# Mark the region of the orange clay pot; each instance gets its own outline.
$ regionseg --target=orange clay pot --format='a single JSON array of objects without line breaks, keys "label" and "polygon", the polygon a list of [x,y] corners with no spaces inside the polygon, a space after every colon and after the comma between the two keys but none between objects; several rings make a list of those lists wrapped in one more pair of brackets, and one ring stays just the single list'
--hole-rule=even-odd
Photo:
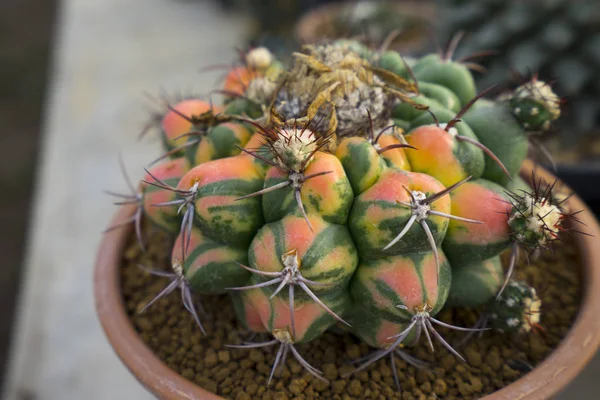
[{"label": "orange clay pot", "polygon": [[[591,212],[577,196],[572,196],[569,200],[570,209],[585,211],[577,215],[586,226],[585,232],[593,236],[577,235],[575,241],[581,256],[584,291],[580,310],[573,326],[561,343],[543,362],[519,380],[484,398],[486,400],[547,399],[557,394],[567,386],[593,357],[600,344],[600,227]],[[223,398],[207,391],[182,377],[168,367],[148,348],[134,329],[126,313],[120,288],[120,264],[126,241],[131,229],[123,228],[107,234],[100,245],[94,275],[94,290],[97,314],[110,343],[121,360],[144,387],[161,399],[188,399],[219,400]],[[121,209],[112,223],[122,222],[134,212],[134,207]],[[554,176],[540,168],[536,168],[536,176],[550,182],[554,181]],[[521,172],[524,177],[530,177],[533,164],[527,160]]]}]

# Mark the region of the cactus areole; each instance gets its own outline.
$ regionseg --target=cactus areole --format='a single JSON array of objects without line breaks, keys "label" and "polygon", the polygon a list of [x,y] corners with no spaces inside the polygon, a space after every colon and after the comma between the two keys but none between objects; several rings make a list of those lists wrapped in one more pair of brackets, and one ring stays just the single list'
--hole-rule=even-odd
[{"label": "cactus areole", "polygon": [[[510,279],[518,251],[532,252],[550,247],[564,229],[564,220],[574,218],[552,194],[552,183],[538,181],[531,190],[509,190],[525,158],[528,134],[542,132],[559,116],[558,99],[549,86],[536,78],[511,92],[477,102],[490,91],[475,95],[472,75],[465,65],[437,56],[426,56],[409,66],[399,54],[385,50],[371,51],[360,43],[348,40],[310,46],[293,55],[291,65],[286,68],[265,48],[252,49],[242,57],[243,66],[231,69],[225,79],[224,102],[219,106],[193,97],[166,106],[158,128],[168,153],[147,168],[144,180],[127,194],[112,193],[124,204],[137,204],[137,212],[131,219],[139,236],[140,219],[174,234],[171,273],[153,272],[172,281],[152,301],[180,289],[183,307],[192,313],[200,329],[204,329],[194,301],[194,295],[231,294],[239,321],[249,330],[268,334],[269,341],[229,345],[238,348],[278,347],[271,378],[290,354],[317,379],[326,380],[320,370],[306,361],[294,345],[310,342],[334,325],[347,330],[374,347],[373,354],[356,367],[359,371],[385,356],[402,355],[402,347],[437,343],[463,359],[438,331],[439,327],[471,332],[494,329],[528,335],[538,325],[543,306],[534,289]],[[485,322],[474,328],[450,325],[435,316],[445,307],[481,306]],[[509,265],[502,269],[499,256],[505,250],[513,251]],[[505,135],[489,135],[486,126]]]}]

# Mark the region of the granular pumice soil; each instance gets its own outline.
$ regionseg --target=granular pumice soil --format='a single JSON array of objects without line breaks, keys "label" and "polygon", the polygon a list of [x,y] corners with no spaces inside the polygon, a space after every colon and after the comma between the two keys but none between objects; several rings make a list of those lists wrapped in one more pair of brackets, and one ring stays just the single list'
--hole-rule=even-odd
[{"label": "granular pumice soil", "polygon": [[[464,364],[439,345],[432,353],[422,341],[416,348],[409,349],[409,353],[432,364],[430,369],[416,369],[397,357],[395,362],[402,388],[400,393],[394,382],[388,356],[366,369],[345,379],[340,376],[353,370],[351,361],[369,354],[373,350],[350,334],[325,333],[320,339],[296,347],[309,363],[323,371],[330,383],[324,383],[312,377],[292,357],[288,358],[282,371],[274,377],[270,387],[265,387],[277,348],[247,350],[226,348],[225,344],[239,344],[242,340],[265,341],[268,337],[261,335],[254,337],[237,323],[228,295],[196,297],[206,313],[200,314],[208,335],[203,335],[183,306],[178,291],[158,301],[141,315],[137,312],[168,283],[167,279],[153,276],[139,268],[138,263],[150,268],[168,270],[171,245],[167,235],[146,227],[144,233],[147,252],[142,253],[133,234],[129,238],[123,257],[121,274],[124,302],[131,321],[145,343],[171,368],[187,379],[210,391],[228,399],[243,400],[251,399],[272,400],[331,399],[335,400],[366,399],[380,400],[393,399],[476,399],[493,392],[515,381],[541,362],[559,343],[574,322],[580,303],[580,264],[574,245],[568,238],[555,246],[554,255],[544,254],[528,263],[521,259],[515,273],[517,278],[525,280],[536,288],[543,301],[540,330],[524,335],[508,335],[488,331],[459,349],[468,362]],[[466,327],[474,326],[478,313],[474,310],[443,311],[440,317],[443,321]],[[441,332],[450,343],[457,344],[465,334],[440,328]]]}]

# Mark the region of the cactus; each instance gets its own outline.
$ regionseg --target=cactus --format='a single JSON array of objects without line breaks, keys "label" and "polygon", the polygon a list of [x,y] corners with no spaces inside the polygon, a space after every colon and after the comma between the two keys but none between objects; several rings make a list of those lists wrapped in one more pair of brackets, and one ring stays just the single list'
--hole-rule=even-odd
[{"label": "cactus", "polygon": [[[286,69],[264,48],[251,50],[227,75],[221,107],[192,98],[167,107],[159,126],[166,153],[151,169],[132,195],[120,195],[126,204],[138,204],[133,221],[139,236],[141,219],[177,235],[172,250],[172,273],[154,272],[172,280],[148,305],[179,287],[184,305],[203,331],[192,295],[230,294],[240,323],[250,331],[270,333],[272,341],[231,345],[240,349],[279,346],[269,381],[290,352],[309,373],[324,380],[322,373],[303,358],[294,345],[309,342],[334,326],[347,330],[378,350],[360,362],[359,370],[386,356],[400,356],[415,366],[425,365],[402,351],[403,346],[417,346],[424,335],[433,351],[433,338],[462,360],[461,356],[435,328],[441,327],[474,333],[484,329],[482,322],[473,328],[454,326],[436,317],[443,308],[485,306],[493,328],[526,332],[525,310],[534,309],[536,324],[540,307],[534,291],[509,282],[519,248],[528,250],[548,247],[565,228],[564,220],[577,218],[557,204],[552,185],[537,181],[530,193],[517,175],[525,156],[528,128],[548,125],[559,116],[552,90],[537,78],[508,98],[480,99],[491,90],[476,95],[471,74],[463,63],[451,61],[453,43],[445,57],[430,55],[409,63],[390,50],[367,51],[363,44],[348,40],[303,47]],[[513,253],[505,275],[498,255],[512,248]],[[486,127],[505,136],[487,134]]]}]

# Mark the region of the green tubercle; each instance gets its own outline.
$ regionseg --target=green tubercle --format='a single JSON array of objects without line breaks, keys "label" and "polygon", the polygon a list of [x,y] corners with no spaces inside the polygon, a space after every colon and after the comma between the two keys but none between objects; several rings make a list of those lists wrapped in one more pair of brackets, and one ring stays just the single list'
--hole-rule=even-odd
[{"label": "green tubercle", "polygon": [[527,333],[537,326],[540,322],[542,301],[539,298],[534,288],[521,281],[511,281],[501,295],[489,302],[487,312],[492,329],[503,332]]}]

